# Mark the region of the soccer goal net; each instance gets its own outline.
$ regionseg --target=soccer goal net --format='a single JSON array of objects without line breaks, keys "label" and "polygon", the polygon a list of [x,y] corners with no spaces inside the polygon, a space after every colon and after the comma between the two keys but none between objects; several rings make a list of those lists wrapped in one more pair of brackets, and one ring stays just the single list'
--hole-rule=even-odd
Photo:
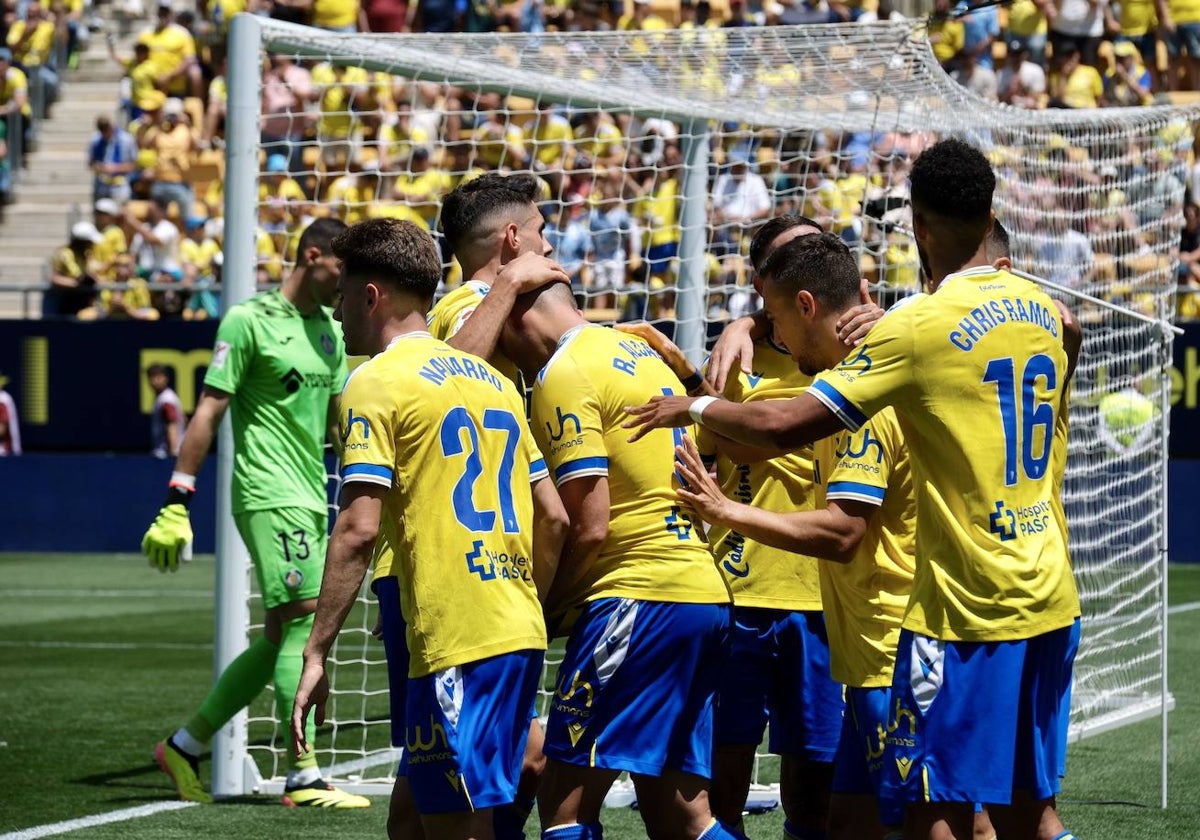
[{"label": "soccer goal net", "polygon": [[[292,259],[296,234],[313,217],[332,214],[351,222],[380,215],[408,218],[436,231],[441,200],[454,186],[485,171],[529,172],[539,177],[550,238],[588,317],[599,322],[641,318],[658,324],[697,361],[726,320],[757,308],[746,248],[757,225],[769,216],[796,211],[817,220],[847,241],[884,304],[918,289],[919,265],[909,228],[907,173],[916,154],[939,137],[960,136],[984,150],[997,171],[996,214],[1010,234],[1014,266],[1052,283],[1086,328],[1086,340],[1071,396],[1070,454],[1064,492],[1075,570],[1084,596],[1083,638],[1076,669],[1071,733],[1079,737],[1165,711],[1166,420],[1178,243],[1196,112],[1170,108],[1023,111],[975,99],[942,73],[919,23],[721,29],[705,26],[644,32],[450,36],[342,35],[239,15],[230,40],[224,184],[226,288],[245,290]],[[390,746],[383,650],[370,634],[375,612],[365,596],[339,640],[332,661],[331,724],[317,738],[323,766],[368,792],[388,790],[398,753]],[[278,789],[283,775],[282,738],[264,701],[248,721],[228,728],[214,753],[214,789],[221,794]],[[218,651],[236,652],[252,623],[253,594],[233,535],[221,560],[224,594],[241,591],[241,602],[222,613]],[[551,690],[557,656],[551,649],[544,686]],[[463,279],[447,258],[447,289]],[[764,756],[760,782],[774,779]]]}]

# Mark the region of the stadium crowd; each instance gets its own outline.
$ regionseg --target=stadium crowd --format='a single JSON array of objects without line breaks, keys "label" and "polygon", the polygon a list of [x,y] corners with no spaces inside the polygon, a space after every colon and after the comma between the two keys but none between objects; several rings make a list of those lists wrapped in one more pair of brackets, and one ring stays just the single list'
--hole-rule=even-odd
[{"label": "stadium crowd", "polygon": [[[533,171],[543,181],[548,234],[580,300],[596,319],[673,319],[680,226],[681,137],[679,125],[444,86],[318,61],[272,54],[262,75],[262,153],[257,244],[260,284],[276,283],[293,261],[297,231],[314,218],[330,215],[351,223],[380,215],[410,219],[436,232],[442,198],[458,184],[487,171]],[[580,0],[553,3],[331,2],[227,2],[178,12],[161,2],[128,56],[109,48],[126,72],[117,116],[101,115],[87,153],[94,177],[94,217],[72,226],[69,242],[53,256],[45,314],[59,317],[202,318],[218,315],[223,220],[224,42],[231,16],[246,11],[339,31],[397,32],[690,29],[721,50],[763,25],[897,19],[890,1],[764,3],[642,0],[625,4]],[[709,321],[743,314],[757,305],[746,257],[747,235],[768,216],[795,211],[820,221],[858,250],[865,275],[884,286],[917,287],[917,251],[906,231],[906,175],[913,157],[937,138],[931,133],[886,131],[858,133],[754,131],[732,122],[713,132],[707,263]],[[952,77],[978,95],[1029,108],[1133,105],[1164,92],[1196,88],[1188,39],[1193,26],[1183,3],[1117,5],[1019,0],[1008,9],[986,8],[964,15],[938,0],[928,26],[932,50]],[[1115,188],[1091,190],[1066,229],[1041,231],[1017,244],[1072,284],[1096,284],[1130,300],[1133,277],[1169,272],[1148,253],[1158,243],[1143,230],[1156,215],[1147,208],[1177,213],[1177,184],[1200,196],[1191,131],[1175,132],[1117,154],[1050,135],[1040,166],[1018,172],[1003,147],[993,153],[993,164],[1043,205],[1047,180],[1103,188],[1107,179],[1143,173],[1136,188],[1164,197],[1158,205]],[[1178,280],[1185,287],[1200,284],[1195,234],[1183,230]],[[763,64],[753,71],[760,90],[787,83],[787,69]],[[448,288],[461,279],[444,245]],[[1181,302],[1182,317],[1197,316],[1196,295]],[[5,103],[20,101],[19,82],[3,91]],[[698,84],[747,84],[746,79],[700,79]],[[10,25],[10,43],[21,38],[18,20]],[[650,50],[649,41],[634,41],[631,52]]]}]

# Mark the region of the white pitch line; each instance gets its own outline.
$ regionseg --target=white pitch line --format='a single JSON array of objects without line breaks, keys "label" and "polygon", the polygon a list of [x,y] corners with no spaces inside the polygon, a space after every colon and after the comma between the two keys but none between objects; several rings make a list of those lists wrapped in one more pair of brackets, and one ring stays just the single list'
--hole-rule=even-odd
[{"label": "white pitch line", "polygon": [[100,650],[212,650],[212,644],[186,643],[128,643],[53,641],[10,640],[0,640],[0,647],[7,648],[87,649]]},{"label": "white pitch line", "polygon": [[1200,610],[1200,602],[1191,602],[1189,603],[1179,604],[1169,607],[1167,611],[1168,615],[1172,615],[1182,613]]},{"label": "white pitch line", "polygon": [[53,598],[64,597],[125,598],[151,598],[168,599],[173,597],[186,598],[213,598],[213,590],[102,590],[80,589],[0,589],[0,597],[46,597]]},{"label": "white pitch line", "polygon": [[195,806],[197,802],[167,801],[120,810],[21,830],[0,835],[0,840],[27,840],[58,835],[106,824],[125,821]]},{"label": "white pitch line", "polygon": [[350,775],[359,773],[363,770],[381,766],[392,766],[393,772],[404,751],[399,748],[393,748],[389,750],[362,758],[334,764],[327,769],[331,777],[344,778]]}]

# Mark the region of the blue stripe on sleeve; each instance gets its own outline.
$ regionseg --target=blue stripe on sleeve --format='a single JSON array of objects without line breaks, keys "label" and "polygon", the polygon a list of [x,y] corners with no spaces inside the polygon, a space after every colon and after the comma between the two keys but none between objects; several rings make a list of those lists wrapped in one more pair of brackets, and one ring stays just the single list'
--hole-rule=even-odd
[{"label": "blue stripe on sleeve", "polygon": [[539,458],[531,462],[530,467],[530,479],[532,483],[548,477],[549,473],[546,463],[543,459]]},{"label": "blue stripe on sleeve", "polygon": [[857,431],[868,419],[856,406],[837,391],[834,387],[824,380],[816,380],[808,391],[819,400],[851,431]]},{"label": "blue stripe on sleeve", "polygon": [[854,482],[845,481],[843,482],[833,482],[829,484],[826,493],[826,499],[847,499],[861,501],[877,505],[883,504],[886,489],[870,485]]},{"label": "blue stripe on sleeve", "polygon": [[568,478],[577,477],[581,475],[608,475],[608,458],[600,456],[578,459],[562,464],[555,469],[554,473],[555,483],[559,484]]},{"label": "blue stripe on sleeve", "polygon": [[342,482],[357,481],[371,482],[387,486],[392,485],[394,473],[392,469],[385,466],[366,464],[350,464],[342,468]]}]

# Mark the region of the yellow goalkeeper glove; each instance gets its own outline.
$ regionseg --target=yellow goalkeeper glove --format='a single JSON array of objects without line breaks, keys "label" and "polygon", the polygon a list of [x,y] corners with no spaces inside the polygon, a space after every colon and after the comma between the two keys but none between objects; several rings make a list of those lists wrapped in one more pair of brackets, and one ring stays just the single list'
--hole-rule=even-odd
[{"label": "yellow goalkeeper glove", "polygon": [[191,557],[191,545],[193,538],[193,532],[190,524],[188,510],[182,503],[166,504],[160,511],[142,540],[142,551],[148,558],[151,566],[163,571],[178,571],[179,560],[189,561]]}]

